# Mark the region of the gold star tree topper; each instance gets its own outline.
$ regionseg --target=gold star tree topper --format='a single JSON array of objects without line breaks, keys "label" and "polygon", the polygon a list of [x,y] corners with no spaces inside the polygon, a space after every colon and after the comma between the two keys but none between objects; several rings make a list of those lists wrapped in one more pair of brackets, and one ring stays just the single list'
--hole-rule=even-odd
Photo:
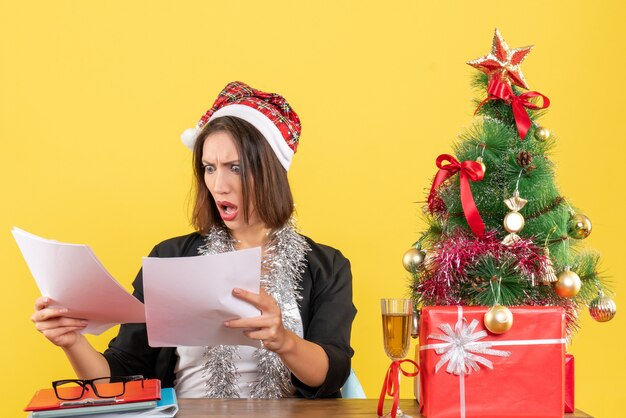
[{"label": "gold star tree topper", "polygon": [[469,65],[483,72],[488,75],[490,80],[494,77],[498,78],[503,82],[527,89],[529,88],[522,73],[520,65],[532,49],[534,45],[518,48],[510,49],[496,27],[491,53],[483,57],[468,62]]}]

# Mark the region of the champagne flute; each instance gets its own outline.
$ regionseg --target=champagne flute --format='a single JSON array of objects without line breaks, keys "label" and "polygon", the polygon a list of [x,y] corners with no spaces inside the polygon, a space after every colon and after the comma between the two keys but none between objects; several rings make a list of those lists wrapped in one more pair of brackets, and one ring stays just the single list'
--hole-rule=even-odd
[{"label": "champagne flute", "polygon": [[[412,319],[412,299],[403,299],[393,298],[391,299],[381,299],[381,306],[384,348],[387,355],[392,361],[400,360],[406,357],[410,346],[410,339]],[[403,413],[398,406],[396,417],[412,418]],[[401,372],[399,372],[398,383],[400,382]],[[391,416],[389,414],[384,416]]]}]

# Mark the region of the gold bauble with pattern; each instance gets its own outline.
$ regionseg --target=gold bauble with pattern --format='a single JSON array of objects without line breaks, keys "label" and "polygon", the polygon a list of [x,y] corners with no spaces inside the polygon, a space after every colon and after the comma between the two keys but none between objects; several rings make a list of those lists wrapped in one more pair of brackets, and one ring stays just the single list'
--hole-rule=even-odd
[{"label": "gold bauble with pattern", "polygon": [[616,313],[616,304],[610,297],[606,296],[600,290],[598,297],[591,301],[589,305],[589,312],[593,319],[599,322],[606,322],[612,320]]},{"label": "gold bauble with pattern", "polygon": [[508,331],[512,327],[513,323],[513,316],[511,311],[507,307],[499,305],[495,305],[486,312],[484,316],[484,325],[491,333],[496,334],[502,334]]}]

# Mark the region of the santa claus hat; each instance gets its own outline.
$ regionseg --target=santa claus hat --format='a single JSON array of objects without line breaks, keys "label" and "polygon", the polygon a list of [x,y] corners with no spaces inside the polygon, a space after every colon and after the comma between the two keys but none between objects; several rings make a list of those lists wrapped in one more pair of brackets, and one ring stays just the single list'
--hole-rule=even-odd
[{"label": "santa claus hat", "polygon": [[193,151],[196,140],[202,128],[214,118],[225,116],[233,116],[238,117],[250,123],[258,129],[268,142],[284,168],[288,170],[294,154],[296,151],[301,130],[301,124],[299,118],[284,98],[280,94],[263,92],[253,88],[242,82],[235,81],[228,84],[221,92],[211,108],[204,114],[195,127],[187,129],[181,136],[183,143]]}]

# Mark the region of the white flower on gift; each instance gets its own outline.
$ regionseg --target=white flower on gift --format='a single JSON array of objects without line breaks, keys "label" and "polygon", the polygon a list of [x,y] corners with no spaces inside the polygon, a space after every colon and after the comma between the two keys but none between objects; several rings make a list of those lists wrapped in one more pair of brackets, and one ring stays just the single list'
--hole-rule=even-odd
[{"label": "white flower on gift", "polygon": [[466,320],[462,318],[456,323],[454,330],[447,322],[438,326],[446,335],[436,334],[431,334],[426,338],[431,339],[445,341],[444,343],[429,344],[429,347],[435,349],[436,353],[442,356],[435,368],[436,373],[447,363],[446,371],[452,374],[461,376],[479,370],[481,364],[493,370],[493,364],[490,360],[480,355],[490,355],[502,357],[508,357],[511,353],[508,351],[492,349],[493,343],[488,341],[478,341],[488,336],[487,332],[483,330],[474,332],[479,323],[475,318],[468,326]]}]

